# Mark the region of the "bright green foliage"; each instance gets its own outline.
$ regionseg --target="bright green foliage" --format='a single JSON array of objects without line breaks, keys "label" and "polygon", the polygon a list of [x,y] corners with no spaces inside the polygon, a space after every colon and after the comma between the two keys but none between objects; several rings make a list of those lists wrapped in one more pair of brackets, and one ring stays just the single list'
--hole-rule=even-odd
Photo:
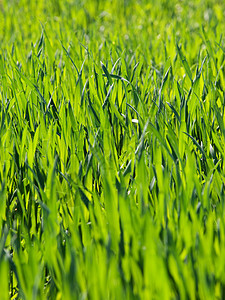
[{"label": "bright green foliage", "polygon": [[224,181],[225,175],[224,149],[225,141],[225,41],[223,35],[225,31],[225,1],[208,0],[184,1],[106,0],[77,0],[55,1],[0,0],[0,231],[0,299],[225,299],[225,221],[224,217],[225,193]]}]

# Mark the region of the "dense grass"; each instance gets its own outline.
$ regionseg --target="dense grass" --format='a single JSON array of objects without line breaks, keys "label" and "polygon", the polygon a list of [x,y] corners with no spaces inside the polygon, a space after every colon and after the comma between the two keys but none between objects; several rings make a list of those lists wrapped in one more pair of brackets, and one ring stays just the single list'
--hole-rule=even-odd
[{"label": "dense grass", "polygon": [[225,193],[224,183],[225,103],[225,60],[224,19],[225,5],[223,1],[146,1],[142,0],[54,1],[2,0],[0,4],[0,224],[1,231],[0,248],[0,299],[225,299],[225,222],[224,215]]}]

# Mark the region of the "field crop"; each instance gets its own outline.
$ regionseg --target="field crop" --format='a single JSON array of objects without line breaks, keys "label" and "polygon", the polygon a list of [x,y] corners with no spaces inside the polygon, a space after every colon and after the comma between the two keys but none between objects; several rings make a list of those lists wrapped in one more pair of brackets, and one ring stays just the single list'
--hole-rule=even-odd
[{"label": "field crop", "polygon": [[225,167],[224,156],[225,134],[225,38],[225,2],[218,0],[172,1],[118,0],[71,0],[59,1],[0,0],[0,262],[0,299],[172,299],[225,299]]}]

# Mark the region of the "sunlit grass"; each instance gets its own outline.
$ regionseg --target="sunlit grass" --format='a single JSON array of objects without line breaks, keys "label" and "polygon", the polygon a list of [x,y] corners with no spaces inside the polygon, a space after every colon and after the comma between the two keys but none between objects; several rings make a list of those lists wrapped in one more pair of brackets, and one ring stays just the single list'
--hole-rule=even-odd
[{"label": "sunlit grass", "polygon": [[125,1],[40,1],[0,1],[0,226],[1,230],[0,249],[0,299],[218,299],[224,299],[225,235],[224,206],[224,145],[225,141],[224,96],[225,81],[224,64],[224,3],[216,1]]}]

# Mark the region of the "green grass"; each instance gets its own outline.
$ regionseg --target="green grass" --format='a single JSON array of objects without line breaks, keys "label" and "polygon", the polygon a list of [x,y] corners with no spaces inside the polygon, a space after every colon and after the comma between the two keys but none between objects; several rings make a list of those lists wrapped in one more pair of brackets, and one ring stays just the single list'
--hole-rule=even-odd
[{"label": "green grass", "polygon": [[0,299],[225,299],[225,221],[224,216],[225,194],[224,180],[225,176],[224,152],[225,138],[225,40],[223,36],[225,29],[224,17],[225,5],[222,1],[180,1],[110,0],[84,1],[74,0],[58,1],[0,0],[0,230]]}]

